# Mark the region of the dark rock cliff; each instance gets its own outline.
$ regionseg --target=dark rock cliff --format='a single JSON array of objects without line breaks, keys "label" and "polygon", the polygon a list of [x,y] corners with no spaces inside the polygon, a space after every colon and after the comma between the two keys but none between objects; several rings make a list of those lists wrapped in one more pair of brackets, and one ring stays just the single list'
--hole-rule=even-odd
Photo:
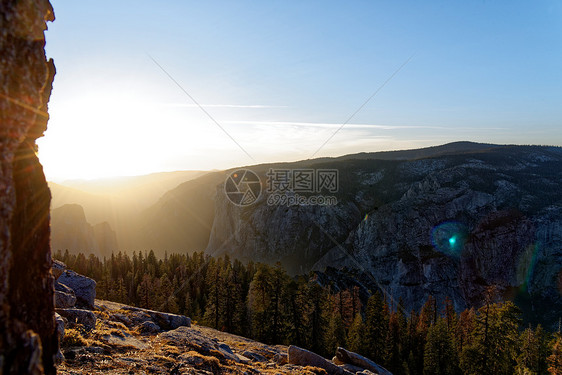
[{"label": "dark rock cliff", "polygon": [[[407,309],[419,309],[430,294],[442,301],[447,297],[452,299],[457,309],[480,305],[486,288],[493,285],[501,297],[517,300],[530,320],[557,323],[562,304],[561,276],[562,272],[562,149],[553,147],[475,145],[461,143],[416,152],[350,155],[343,158],[305,161],[297,165],[287,164],[281,168],[339,169],[338,205],[332,206],[296,206],[268,205],[266,193],[255,204],[245,207],[234,206],[227,198],[222,185],[216,186],[215,213],[207,253],[218,255],[224,253],[247,260],[283,263],[293,273],[323,270],[327,267],[346,268],[363,274],[361,279],[397,300],[401,297]],[[263,177],[264,166],[249,167]]]},{"label": "dark rock cliff", "polygon": [[515,299],[531,319],[548,322],[556,322],[560,311],[551,307],[562,305],[562,295],[558,282],[562,269],[562,149],[542,147],[505,147],[483,152],[399,162],[393,167],[387,166],[381,173],[394,175],[388,180],[382,179],[373,186],[383,195],[386,186],[397,193],[397,198],[374,207],[342,244],[346,252],[335,246],[316,264],[315,270],[331,265],[359,269],[372,276],[389,295],[402,298],[408,307],[418,307],[430,293],[442,300],[448,295],[458,308],[481,305],[485,287],[495,286],[501,297]]},{"label": "dark rock cliff", "polygon": [[55,374],[54,357],[58,350],[58,340],[55,329],[53,298],[53,278],[51,274],[51,256],[49,244],[49,213],[50,195],[41,166],[36,155],[36,140],[46,129],[48,117],[47,105],[55,72],[53,60],[46,61],[44,33],[46,22],[54,20],[53,9],[47,0],[26,1],[2,0],[0,4],[0,234],[0,372],[6,374]]}]

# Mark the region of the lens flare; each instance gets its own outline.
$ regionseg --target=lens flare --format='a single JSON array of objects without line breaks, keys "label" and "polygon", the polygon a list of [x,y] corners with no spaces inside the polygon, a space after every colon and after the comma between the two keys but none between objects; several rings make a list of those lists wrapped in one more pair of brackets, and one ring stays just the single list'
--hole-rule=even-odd
[{"label": "lens flare", "polygon": [[468,234],[467,228],[464,224],[457,222],[444,222],[434,227],[431,232],[431,240],[435,249],[440,252],[450,256],[459,257],[464,247]]},{"label": "lens flare", "polygon": [[520,292],[527,292],[527,288],[532,277],[536,262],[536,256],[539,248],[539,244],[532,244],[527,246],[525,250],[520,254],[517,270],[517,281],[521,284],[520,288]]}]

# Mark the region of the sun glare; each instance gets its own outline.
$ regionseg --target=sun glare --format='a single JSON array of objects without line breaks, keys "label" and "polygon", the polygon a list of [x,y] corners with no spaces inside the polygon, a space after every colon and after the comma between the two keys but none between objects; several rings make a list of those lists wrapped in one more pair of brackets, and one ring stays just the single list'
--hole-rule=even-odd
[{"label": "sun glare", "polygon": [[[189,160],[198,162],[193,164],[192,169],[201,168],[201,156],[196,160],[196,155],[209,155],[209,151],[222,146],[227,147],[226,140],[222,141],[217,129],[211,125],[205,125],[193,108],[187,108],[166,106],[154,99],[128,92],[126,93],[102,93],[82,95],[70,100],[57,100],[56,95],[51,103],[50,110],[51,117],[45,137],[39,140],[39,156],[44,166],[48,179],[59,180],[72,176],[76,178],[87,179],[145,174],[163,170],[162,165],[167,165],[173,169],[189,169]],[[210,163],[204,167],[210,169],[214,168]],[[211,162],[214,157],[208,156]]]}]

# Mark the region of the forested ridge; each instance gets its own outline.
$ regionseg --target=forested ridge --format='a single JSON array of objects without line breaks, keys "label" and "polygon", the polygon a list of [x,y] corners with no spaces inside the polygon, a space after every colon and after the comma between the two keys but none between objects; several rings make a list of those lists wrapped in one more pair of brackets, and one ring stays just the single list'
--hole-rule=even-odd
[{"label": "forested ridge", "polygon": [[214,258],[202,253],[165,255],[164,259],[157,259],[154,252],[134,252],[132,257],[120,252],[102,260],[93,255],[75,255],[58,251],[54,256],[70,268],[97,281],[97,297],[140,307],[190,316],[197,323],[271,344],[290,344],[303,347],[330,358],[338,345],[357,352],[384,366],[395,374],[562,374],[562,337],[560,330],[549,332],[539,325],[523,327],[519,308],[509,301],[498,301],[493,287],[488,288],[484,306],[456,313],[450,300],[438,301],[430,295],[420,311],[405,311],[399,302],[376,290],[366,301],[362,301],[357,286],[346,290],[337,290],[317,282],[314,273],[306,276],[290,277],[282,267],[250,262],[246,265],[227,256]]}]

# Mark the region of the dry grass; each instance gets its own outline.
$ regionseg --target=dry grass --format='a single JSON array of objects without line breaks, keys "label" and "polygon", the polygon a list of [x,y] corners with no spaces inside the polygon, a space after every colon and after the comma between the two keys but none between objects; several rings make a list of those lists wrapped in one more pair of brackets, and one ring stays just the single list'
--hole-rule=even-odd
[{"label": "dry grass", "polygon": [[177,347],[163,344],[160,348],[160,350],[168,356],[173,356],[175,357],[181,354],[182,353]]},{"label": "dry grass", "polygon": [[194,351],[190,351],[185,354],[181,356],[188,359],[188,363],[193,366],[200,369],[209,370],[213,372],[213,373],[217,373],[221,367],[219,359],[213,356],[206,356]]},{"label": "dry grass", "polygon": [[62,348],[63,347],[80,346],[88,346],[88,342],[82,335],[79,330],[72,328],[68,328],[70,329],[65,329],[65,334],[61,343]]},{"label": "dry grass", "polygon": [[327,375],[327,373],[324,369],[312,366],[307,366],[302,369],[303,373],[303,375],[306,374]]}]

